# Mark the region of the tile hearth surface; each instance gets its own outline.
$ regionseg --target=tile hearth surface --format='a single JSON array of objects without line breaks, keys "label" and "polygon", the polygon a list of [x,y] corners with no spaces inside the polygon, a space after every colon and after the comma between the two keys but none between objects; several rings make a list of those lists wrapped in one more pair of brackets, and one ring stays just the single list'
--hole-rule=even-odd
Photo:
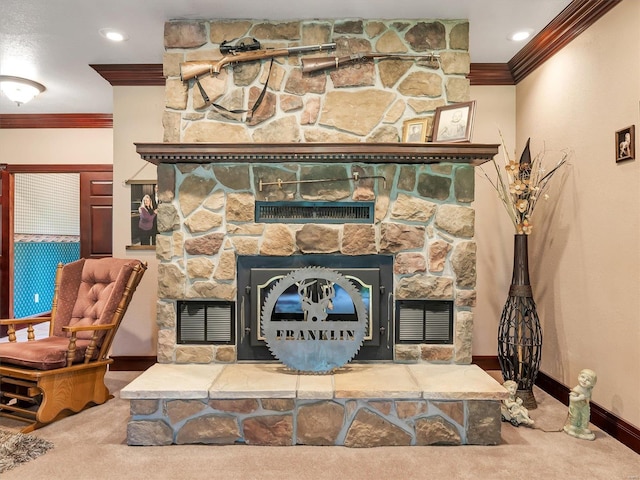
[{"label": "tile hearth surface", "polygon": [[283,365],[271,363],[199,364],[155,364],[123,389],[120,394],[121,398],[130,400],[179,398],[184,399],[296,398],[300,399],[367,398],[435,399],[440,400],[501,400],[507,398],[507,392],[496,380],[476,365],[398,364],[349,364],[330,374],[322,375],[301,374],[290,370]]}]

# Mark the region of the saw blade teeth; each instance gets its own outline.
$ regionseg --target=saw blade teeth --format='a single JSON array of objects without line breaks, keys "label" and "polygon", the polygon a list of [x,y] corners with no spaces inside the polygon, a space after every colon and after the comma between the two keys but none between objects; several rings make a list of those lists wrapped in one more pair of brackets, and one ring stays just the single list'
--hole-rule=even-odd
[{"label": "saw blade teeth", "polygon": [[[324,374],[335,370],[351,361],[360,350],[365,336],[368,319],[366,308],[359,290],[352,281],[336,271],[322,267],[310,266],[291,271],[285,276],[277,280],[268,292],[261,308],[261,318],[260,325],[266,339],[267,347],[273,356],[292,370],[309,373]],[[296,322],[284,325],[279,322],[272,322],[271,318],[279,298],[290,287],[306,280],[313,280],[313,283],[322,280],[342,288],[352,301],[357,320],[348,324],[355,333],[347,335],[353,339],[346,340],[343,336],[346,330],[339,330],[339,338],[334,337],[334,329],[317,329],[315,335],[319,332],[331,332],[331,338],[305,339],[304,336],[314,329],[303,330],[301,325]],[[318,327],[324,322],[327,314],[325,306],[320,306],[319,314],[325,317],[312,317],[312,322],[317,322]],[[296,336],[296,331],[300,337],[281,342],[275,340],[279,336],[288,336],[290,331],[292,336]],[[318,344],[319,340],[328,341],[321,350]],[[342,343],[335,350],[330,349],[337,344],[333,342]],[[316,309],[319,302],[309,301]],[[301,346],[302,342],[310,342],[305,347]],[[338,325],[331,321],[333,327]]]}]

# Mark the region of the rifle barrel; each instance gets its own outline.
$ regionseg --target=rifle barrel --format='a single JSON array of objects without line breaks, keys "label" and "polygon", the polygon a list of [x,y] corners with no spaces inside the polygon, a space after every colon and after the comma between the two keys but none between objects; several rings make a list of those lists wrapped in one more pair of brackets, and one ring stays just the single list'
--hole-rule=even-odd
[{"label": "rifle barrel", "polygon": [[420,59],[432,61],[439,58],[439,54],[432,53],[426,55],[412,54],[372,53],[359,53],[340,57],[336,56],[320,57],[308,57],[302,59],[302,72],[306,73],[318,71],[330,68],[337,68],[344,64],[362,61],[380,59],[378,60],[395,58],[420,60]]},{"label": "rifle barrel", "polygon": [[188,61],[180,64],[180,74],[182,82],[197,77],[208,74],[218,74],[225,65],[239,63],[247,62],[286,56],[292,54],[331,50],[336,49],[336,43],[330,43],[326,44],[310,45],[287,48],[254,50],[232,54],[225,55],[221,59],[215,60]]},{"label": "rifle barrel", "polygon": [[287,49],[290,53],[305,53],[318,51],[333,50],[336,48],[337,44],[335,43],[320,44],[316,45],[308,45],[296,47],[292,47]]}]

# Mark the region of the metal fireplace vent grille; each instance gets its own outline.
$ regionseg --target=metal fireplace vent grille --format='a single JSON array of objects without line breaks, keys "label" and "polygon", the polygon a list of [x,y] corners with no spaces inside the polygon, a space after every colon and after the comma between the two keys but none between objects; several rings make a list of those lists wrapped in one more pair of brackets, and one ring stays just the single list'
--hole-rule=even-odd
[{"label": "metal fireplace vent grille", "polygon": [[227,344],[234,343],[234,314],[233,303],[229,302],[195,301],[179,301],[177,324],[178,335],[177,344]]},{"label": "metal fireplace vent grille", "polygon": [[255,221],[261,223],[373,223],[375,218],[375,209],[374,202],[311,202],[307,201],[275,202],[269,202],[257,201],[255,209]]},{"label": "metal fireplace vent grille", "polygon": [[404,300],[396,302],[397,343],[453,344],[453,302],[447,301],[413,300]]}]

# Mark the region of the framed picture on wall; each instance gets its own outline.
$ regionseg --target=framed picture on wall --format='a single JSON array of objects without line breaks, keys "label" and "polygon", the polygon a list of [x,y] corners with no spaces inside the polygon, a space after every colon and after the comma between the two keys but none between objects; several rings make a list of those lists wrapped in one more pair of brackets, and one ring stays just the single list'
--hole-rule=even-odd
[{"label": "framed picture on wall", "polygon": [[635,124],[617,131],[615,135],[616,162],[627,160],[635,159]]},{"label": "framed picture on wall", "polygon": [[433,138],[433,142],[470,142],[472,133],[475,110],[475,101],[470,101],[436,108],[434,121]]},{"label": "framed picture on wall", "polygon": [[403,142],[408,143],[423,143],[427,141],[428,118],[414,118],[403,122]]},{"label": "framed picture on wall", "polygon": [[129,181],[131,189],[130,217],[131,219],[131,244],[126,248],[131,249],[144,249],[155,250],[157,227],[157,210],[158,206],[157,193],[157,183],[150,181]]}]

